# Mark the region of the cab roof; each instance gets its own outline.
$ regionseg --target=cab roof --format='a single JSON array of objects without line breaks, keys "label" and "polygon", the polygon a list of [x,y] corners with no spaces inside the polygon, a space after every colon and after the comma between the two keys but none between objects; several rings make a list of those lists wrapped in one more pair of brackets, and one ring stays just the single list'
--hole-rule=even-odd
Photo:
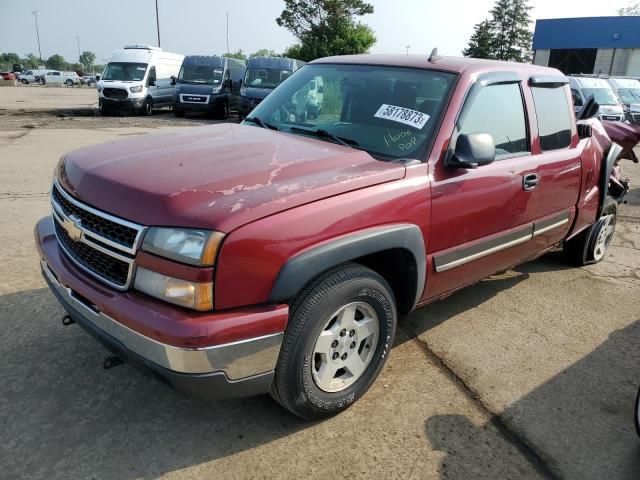
[{"label": "cab roof", "polygon": [[563,75],[559,70],[530,64],[450,56],[437,56],[429,62],[429,54],[366,54],[364,55],[351,55],[327,57],[312,61],[311,64],[348,64],[390,66],[446,71],[459,74],[465,73],[482,73],[493,70],[506,71],[513,71],[524,74],[533,75]]}]

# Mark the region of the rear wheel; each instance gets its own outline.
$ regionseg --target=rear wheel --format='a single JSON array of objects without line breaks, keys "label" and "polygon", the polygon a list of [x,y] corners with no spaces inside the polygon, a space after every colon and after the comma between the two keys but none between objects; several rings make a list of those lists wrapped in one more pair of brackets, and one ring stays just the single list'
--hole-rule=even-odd
[{"label": "rear wheel", "polygon": [[582,266],[599,262],[603,260],[606,254],[606,251],[612,240],[615,232],[617,209],[617,203],[612,197],[606,197],[604,207],[600,218],[594,225],[582,232],[574,238],[565,243],[564,248],[565,255],[570,261],[578,266]]},{"label": "rear wheel", "polygon": [[68,79],[69,80],[65,80],[67,81],[65,82],[68,87],[70,87],[74,85],[74,82],[72,80]]},{"label": "rear wheel", "polygon": [[300,293],[291,306],[291,316],[283,341],[271,393],[274,399],[295,415],[308,419],[317,419],[337,414],[346,409],[367,391],[380,372],[387,358],[394,338],[396,325],[396,309],[395,300],[387,282],[374,271],[356,264],[347,264],[329,271],[319,277]]},{"label": "rear wheel", "polygon": [[153,100],[149,97],[145,99],[145,100],[142,107],[142,114],[146,116],[151,116],[153,112]]},{"label": "rear wheel", "polygon": [[29,83],[28,80],[24,79],[22,79],[21,82],[22,84],[27,85]]}]

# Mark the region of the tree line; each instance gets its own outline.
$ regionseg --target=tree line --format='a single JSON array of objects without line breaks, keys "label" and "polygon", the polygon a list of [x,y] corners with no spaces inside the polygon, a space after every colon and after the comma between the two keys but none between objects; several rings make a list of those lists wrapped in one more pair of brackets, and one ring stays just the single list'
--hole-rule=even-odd
[{"label": "tree line", "polygon": [[19,64],[25,69],[35,69],[42,65],[51,70],[66,70],[80,72],[89,72],[93,70],[101,70],[103,66],[94,64],[97,55],[90,51],[83,51],[77,62],[67,62],[64,57],[58,54],[54,54],[47,58],[41,61],[39,57],[32,53],[27,54],[25,57],[21,57],[16,53],[11,52],[0,54],[0,69],[11,70],[14,64]]}]

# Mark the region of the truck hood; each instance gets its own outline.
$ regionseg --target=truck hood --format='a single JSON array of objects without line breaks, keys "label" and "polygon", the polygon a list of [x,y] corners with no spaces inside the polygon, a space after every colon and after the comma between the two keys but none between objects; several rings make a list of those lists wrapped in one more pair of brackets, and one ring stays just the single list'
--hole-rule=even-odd
[{"label": "truck hood", "polygon": [[350,191],[402,178],[406,172],[403,166],[376,160],[366,152],[319,140],[255,127],[233,124],[220,124],[165,133],[138,136],[80,149],[65,155],[58,171],[58,179],[62,186],[78,199],[98,209],[144,225],[175,226],[212,229],[228,232],[244,224],[293,207]]},{"label": "truck hood", "polygon": [[265,98],[275,89],[271,88],[270,89],[264,88],[260,88],[245,86],[243,86],[242,91],[242,96],[251,99],[257,99],[261,100]]}]

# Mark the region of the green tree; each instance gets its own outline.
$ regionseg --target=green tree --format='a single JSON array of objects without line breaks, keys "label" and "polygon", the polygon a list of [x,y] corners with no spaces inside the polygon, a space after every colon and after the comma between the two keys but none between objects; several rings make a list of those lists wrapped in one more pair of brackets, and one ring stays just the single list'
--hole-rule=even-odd
[{"label": "green tree", "polygon": [[254,57],[276,57],[281,55],[279,54],[273,50],[269,49],[263,49],[265,48],[261,49],[260,49],[253,53],[249,55],[249,58]]},{"label": "green tree", "polygon": [[372,5],[360,0],[285,0],[285,9],[276,20],[277,24],[290,30],[300,42],[286,49],[285,55],[289,57],[307,61],[326,56],[367,53],[376,40],[375,34],[370,27],[356,21],[355,17],[373,13],[374,9]]},{"label": "green tree", "polygon": [[640,2],[636,1],[632,1],[627,7],[620,8],[618,11],[618,15],[623,16],[640,16]]},{"label": "green tree", "polygon": [[22,61],[24,67],[30,69],[34,69],[38,67],[40,63],[40,58],[32,53],[30,53],[26,55],[26,56]]},{"label": "green tree", "polygon": [[83,51],[79,58],[79,61],[87,71],[91,70],[91,68],[96,58],[96,56],[93,52],[89,51]]},{"label": "green tree", "polygon": [[238,49],[236,52],[232,53],[228,52],[224,54],[223,53],[223,57],[233,58],[241,60],[246,60],[247,58],[246,54],[241,50],[243,49]]},{"label": "green tree", "polygon": [[475,25],[474,33],[473,34],[466,49],[461,52],[466,57],[489,59],[494,58],[493,53],[493,45],[492,26],[488,19]]},{"label": "green tree", "polygon": [[66,67],[66,61],[60,54],[55,54],[51,56],[46,60],[46,67],[50,69],[59,70],[64,70]]},{"label": "green tree", "polygon": [[531,8],[528,4],[528,0],[498,0],[491,11],[492,48],[493,58],[500,60],[522,62],[530,61],[531,57],[531,41],[532,35],[529,27],[531,20],[529,14]]}]

